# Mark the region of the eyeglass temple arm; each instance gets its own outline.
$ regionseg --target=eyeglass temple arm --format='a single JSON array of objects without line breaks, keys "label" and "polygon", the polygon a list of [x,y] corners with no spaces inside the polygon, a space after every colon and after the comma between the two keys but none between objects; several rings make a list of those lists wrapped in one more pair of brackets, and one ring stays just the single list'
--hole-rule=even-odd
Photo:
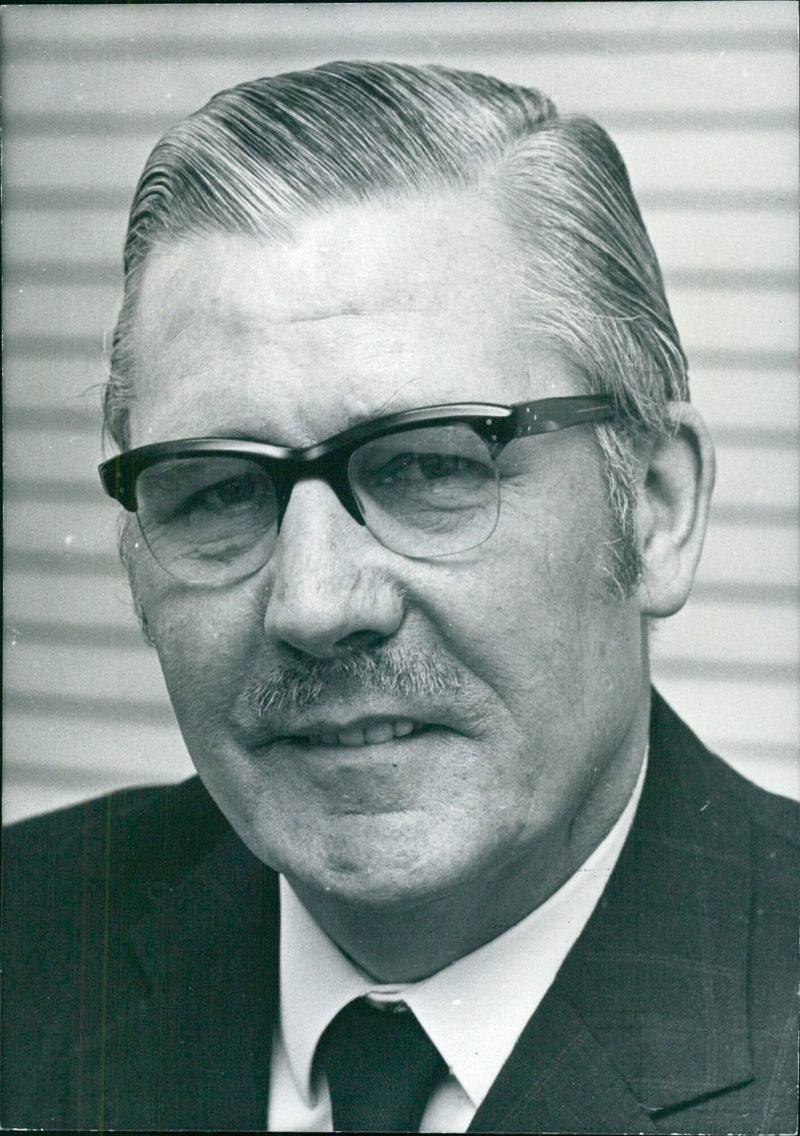
[{"label": "eyeglass temple arm", "polygon": [[615,415],[613,400],[605,396],[576,396],[568,399],[562,398],[539,400],[534,403],[517,405],[509,423],[513,427],[512,437],[519,437],[551,432],[588,422],[592,423],[610,419]]}]

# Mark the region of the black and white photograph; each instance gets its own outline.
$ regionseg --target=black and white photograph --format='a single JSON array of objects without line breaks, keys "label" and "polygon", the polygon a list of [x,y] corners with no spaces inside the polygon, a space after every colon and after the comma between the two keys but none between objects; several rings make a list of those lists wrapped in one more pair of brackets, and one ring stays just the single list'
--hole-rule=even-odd
[{"label": "black and white photograph", "polygon": [[4,585],[0,1127],[65,1132],[472,1132],[774,1136],[798,1132],[798,803],[800,794],[800,390],[798,386],[798,11],[790,0],[509,3],[6,4],[2,9]]}]

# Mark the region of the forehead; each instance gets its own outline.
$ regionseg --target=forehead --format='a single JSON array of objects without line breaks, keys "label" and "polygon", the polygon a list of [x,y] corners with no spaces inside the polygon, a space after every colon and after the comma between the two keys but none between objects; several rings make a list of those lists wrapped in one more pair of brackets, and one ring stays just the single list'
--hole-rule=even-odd
[{"label": "forehead", "polygon": [[305,445],[334,433],[357,420],[412,407],[460,400],[518,401],[536,394],[564,393],[564,375],[545,366],[532,393],[528,371],[530,358],[522,332],[522,296],[518,280],[518,254],[505,227],[478,197],[464,194],[432,201],[346,207],[304,221],[291,241],[281,242],[229,234],[208,235],[154,252],[145,271],[136,331],[138,370],[131,419],[132,444],[205,434],[243,433],[291,445]]}]

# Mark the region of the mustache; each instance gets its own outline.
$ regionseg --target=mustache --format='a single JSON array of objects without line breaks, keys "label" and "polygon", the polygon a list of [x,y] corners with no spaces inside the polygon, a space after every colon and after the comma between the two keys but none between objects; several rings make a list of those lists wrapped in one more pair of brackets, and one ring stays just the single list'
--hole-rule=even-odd
[{"label": "mustache", "polygon": [[456,694],[463,687],[458,667],[439,650],[377,647],[367,651],[352,651],[347,654],[324,659],[313,658],[281,662],[251,682],[244,692],[244,701],[258,716],[277,715],[313,706],[331,695],[387,695],[402,698],[441,698]]}]

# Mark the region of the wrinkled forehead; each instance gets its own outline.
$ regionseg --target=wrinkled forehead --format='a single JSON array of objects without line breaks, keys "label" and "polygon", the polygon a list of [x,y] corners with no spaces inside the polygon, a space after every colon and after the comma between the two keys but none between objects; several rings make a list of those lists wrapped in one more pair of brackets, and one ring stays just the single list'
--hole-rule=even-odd
[{"label": "wrinkled forehead", "polygon": [[288,445],[306,445],[377,413],[454,401],[519,401],[537,394],[570,393],[547,385],[530,390],[516,247],[507,229],[477,195],[463,193],[431,200],[341,208],[303,222],[289,242],[228,234],[206,235],[153,252],[145,272],[138,317],[136,395],[131,414],[131,444],[209,433],[246,433]]}]

